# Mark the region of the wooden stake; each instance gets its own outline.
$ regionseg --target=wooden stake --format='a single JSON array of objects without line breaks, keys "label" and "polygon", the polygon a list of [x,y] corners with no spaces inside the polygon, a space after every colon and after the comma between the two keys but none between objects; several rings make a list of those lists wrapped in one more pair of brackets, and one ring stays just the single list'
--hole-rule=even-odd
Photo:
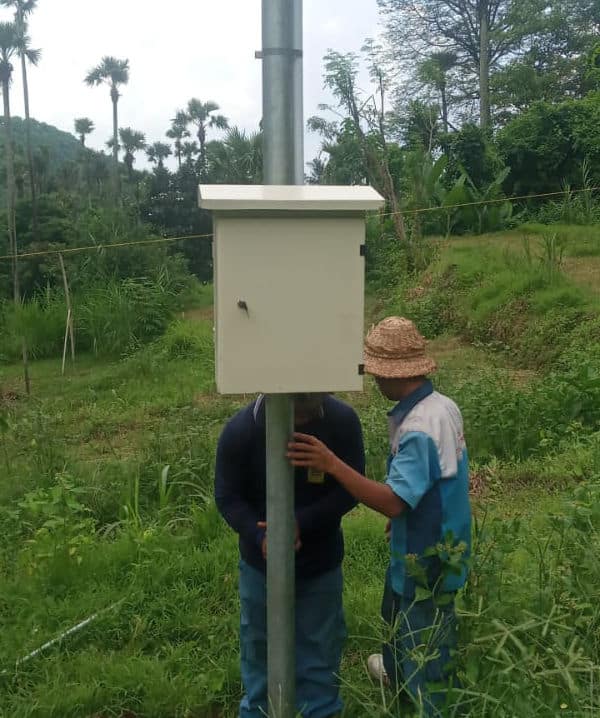
[{"label": "wooden stake", "polygon": [[67,351],[67,347],[69,336],[69,331],[71,323],[71,310],[69,307],[67,314],[67,318],[65,332],[63,351],[62,362],[62,374],[64,377],[65,371],[66,357]]},{"label": "wooden stake", "polygon": [[62,372],[63,376],[65,372],[65,366],[67,346],[67,341],[70,337],[71,351],[71,358],[74,363],[75,357],[75,344],[74,337],[73,314],[71,300],[70,290],[62,253],[58,253],[58,256],[62,274],[67,308],[67,316],[63,354]]},{"label": "wooden stake", "polygon": [[75,345],[74,334],[73,313],[71,309],[68,311],[69,319],[69,331],[70,335],[71,355],[72,362],[74,363],[75,359]]}]

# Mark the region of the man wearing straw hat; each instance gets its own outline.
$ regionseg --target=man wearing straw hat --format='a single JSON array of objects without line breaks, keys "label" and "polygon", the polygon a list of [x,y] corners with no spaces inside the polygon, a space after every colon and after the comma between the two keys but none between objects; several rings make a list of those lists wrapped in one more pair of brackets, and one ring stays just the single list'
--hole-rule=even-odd
[{"label": "man wearing straw hat", "polygon": [[454,683],[450,658],[456,645],[455,594],[465,584],[471,537],[471,518],[469,496],[468,463],[461,413],[453,401],[437,392],[428,378],[436,369],[436,362],[425,354],[426,342],[410,320],[390,316],[368,332],[365,347],[365,370],[373,375],[382,394],[397,404],[388,414],[391,449],[385,483],[370,480],[347,465],[320,440],[305,433],[295,433],[288,455],[293,465],[326,472],[359,501],[389,518],[391,558],[385,581],[382,615],[392,628],[393,638],[383,646],[383,653],[370,656],[368,663],[369,672],[383,683],[405,693],[425,716],[439,716],[448,694],[439,687]]}]

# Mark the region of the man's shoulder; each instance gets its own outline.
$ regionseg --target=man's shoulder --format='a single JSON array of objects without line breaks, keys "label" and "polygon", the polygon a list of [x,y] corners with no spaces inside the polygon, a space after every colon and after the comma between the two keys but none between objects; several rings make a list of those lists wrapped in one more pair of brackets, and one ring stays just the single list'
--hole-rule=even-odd
[{"label": "man's shoulder", "polygon": [[250,435],[254,431],[256,424],[254,412],[256,402],[252,402],[236,412],[226,423],[222,431],[221,437],[224,439],[236,437],[239,438]]},{"label": "man's shoulder", "polygon": [[437,392],[433,392],[416,406],[403,421],[395,441],[400,441],[404,438],[415,433],[425,435],[431,439],[436,448],[443,477],[456,476],[458,465],[466,448],[465,444],[463,422],[462,416],[455,402],[448,397]]},{"label": "man's shoulder", "polygon": [[331,395],[328,395],[324,400],[323,405],[327,417],[343,424],[344,423],[355,425],[359,420],[356,411],[350,405]]},{"label": "man's shoulder", "polygon": [[427,426],[432,424],[450,420],[457,423],[462,423],[462,418],[461,413],[456,403],[448,397],[436,391],[435,391],[415,406],[404,419],[403,425],[406,430],[410,425],[419,426]]}]

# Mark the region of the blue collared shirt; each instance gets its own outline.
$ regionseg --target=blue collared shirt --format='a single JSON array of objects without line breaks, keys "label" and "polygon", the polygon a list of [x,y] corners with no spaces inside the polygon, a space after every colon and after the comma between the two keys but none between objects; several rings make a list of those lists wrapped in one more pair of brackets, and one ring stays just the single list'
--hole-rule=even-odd
[{"label": "blue collared shirt", "polygon": [[467,567],[471,544],[471,513],[470,509],[468,457],[460,411],[453,401],[435,391],[431,382],[427,381],[401,402],[388,414],[391,446],[386,482],[398,497],[406,503],[408,508],[400,517],[392,521],[391,554],[390,572],[393,590],[398,594],[413,598],[418,585],[439,592],[455,591],[464,585],[467,577]]}]

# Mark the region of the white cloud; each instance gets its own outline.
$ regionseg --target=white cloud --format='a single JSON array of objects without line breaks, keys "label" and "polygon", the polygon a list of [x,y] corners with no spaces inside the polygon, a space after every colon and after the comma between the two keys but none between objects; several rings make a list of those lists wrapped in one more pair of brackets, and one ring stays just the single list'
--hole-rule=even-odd
[{"label": "white cloud", "polygon": [[[42,48],[43,56],[39,67],[30,70],[31,112],[35,118],[72,133],[74,117],[89,116],[96,123],[96,130],[90,139],[91,146],[102,148],[112,132],[111,106],[107,87],[89,88],[82,83],[85,75],[105,54],[130,59],[131,76],[129,85],[123,89],[120,105],[120,125],[133,127],[146,133],[148,141],[162,140],[176,109],[183,107],[192,96],[217,101],[231,122],[249,130],[256,129],[261,116],[261,68],[253,53],[261,46],[261,0],[117,0],[40,0],[38,9],[31,20],[30,32],[33,46]],[[315,114],[319,103],[328,100],[322,88],[322,58],[329,47],[343,51],[360,49],[364,38],[377,33],[377,0],[305,0],[305,116]],[[22,115],[20,73],[16,69],[13,90],[13,112]],[[308,137],[305,157],[310,160],[318,148],[318,138]]]}]

